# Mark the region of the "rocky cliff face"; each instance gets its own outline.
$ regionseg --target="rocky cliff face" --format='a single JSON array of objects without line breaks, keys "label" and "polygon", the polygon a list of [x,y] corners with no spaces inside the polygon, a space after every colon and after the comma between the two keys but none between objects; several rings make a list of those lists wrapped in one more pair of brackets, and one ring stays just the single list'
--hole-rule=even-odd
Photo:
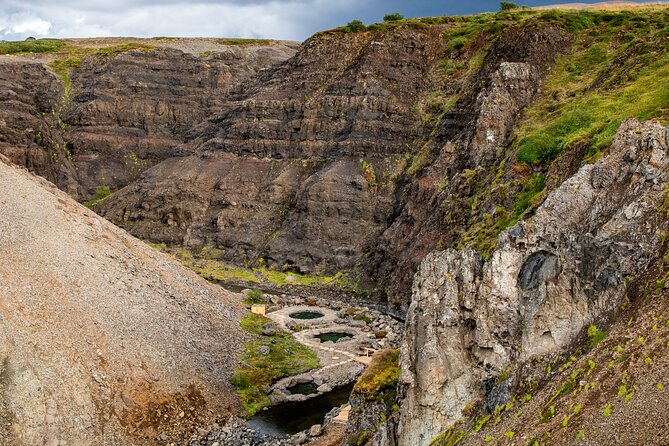
[{"label": "rocky cliff face", "polygon": [[[660,254],[666,227],[666,183],[669,179],[669,129],[656,124],[628,121],[619,129],[608,156],[591,165],[586,165],[549,195],[532,218],[502,232],[497,248],[486,263],[473,250],[433,252],[425,258],[415,279],[401,359],[402,371],[400,388],[403,398],[399,431],[399,444],[427,445],[438,434],[460,417],[467,403],[483,399],[490,410],[510,400],[515,374],[520,365],[539,355],[560,351],[574,342],[588,324],[608,319],[624,301],[629,281],[642,273]],[[503,374],[511,375],[509,379],[497,379]]]},{"label": "rocky cliff face", "polygon": [[268,76],[258,76],[244,85],[236,102],[192,132],[193,138],[186,147],[195,154],[166,162],[148,171],[138,182],[118,192],[99,207],[101,213],[134,233],[150,239],[198,247],[210,243],[224,249],[227,260],[252,262],[261,257],[271,265],[306,273],[330,273],[353,270],[386,226],[393,209],[394,184],[390,178],[400,173],[405,150],[418,131],[411,108],[419,93],[432,85],[430,72],[441,45],[440,28],[421,30],[407,29],[386,33],[321,34],[309,40],[292,60]]},{"label": "rocky cliff face", "polygon": [[[360,276],[362,287],[381,289],[398,308],[408,305],[405,293],[420,258],[439,245],[457,239],[456,225],[446,225],[445,214],[458,211],[459,199],[441,202],[444,196],[461,197],[466,169],[498,164],[498,148],[505,144],[517,115],[535,96],[548,65],[568,41],[557,28],[513,27],[492,41],[480,40],[481,65],[458,85],[449,85],[436,63],[443,56],[448,42],[442,36],[450,27],[443,25],[349,34],[323,33],[307,41],[295,57],[268,77],[257,76],[242,86],[238,101],[229,103],[224,111],[192,132],[193,138],[186,146],[195,154],[154,167],[137,182],[102,203],[99,212],[136,234],[161,242],[185,244],[196,248],[212,244],[225,250],[224,258],[252,263],[260,257],[276,267],[314,274],[345,272]],[[445,89],[455,105],[444,112],[436,129],[421,124],[418,110],[426,96]],[[427,151],[424,172],[408,154],[422,137]],[[439,183],[444,168],[453,182],[444,190]]]},{"label": "rocky cliff face", "polygon": [[[243,45],[231,45],[213,40],[151,40],[94,49],[101,44],[95,40],[73,43],[70,51],[78,56],[43,55],[39,56],[7,56],[0,58],[0,78],[6,83],[7,93],[0,101],[6,131],[1,132],[6,143],[2,152],[20,165],[26,166],[51,180],[72,195],[83,200],[90,199],[98,186],[107,186],[114,190],[123,187],[156,163],[180,154],[179,146],[185,141],[188,131],[211,115],[219,112],[239,83],[260,71],[282,62],[294,54],[297,45],[289,42]],[[77,66],[64,76],[70,84],[65,92],[57,77],[46,70],[44,63],[58,63],[62,60]],[[82,52],[90,55],[84,58],[77,55]]]},{"label": "rocky cliff face", "polygon": [[462,230],[470,225],[477,210],[472,210],[470,204],[476,188],[475,181],[484,182],[481,173],[498,168],[506,156],[504,150],[509,144],[511,131],[519,115],[536,97],[548,68],[556,56],[568,46],[569,40],[558,28],[529,25],[511,28],[500,35],[488,48],[484,47],[485,56],[481,66],[460,89],[458,99],[439,121],[431,145],[424,147],[424,160],[413,160],[414,167],[420,167],[413,180],[403,186],[399,211],[373,248],[369,267],[388,292],[390,300],[399,305],[407,298],[401,294],[410,290],[413,274],[422,258],[436,247],[455,246],[462,235]]},{"label": "rocky cliff face", "polygon": [[245,312],[239,296],[234,296],[200,278],[88,210],[44,180],[0,162],[0,296],[0,443],[25,445],[64,444],[93,445],[162,444],[173,442],[183,444],[198,426],[208,425],[214,415],[237,414],[243,411],[228,380],[236,364],[238,351],[247,338],[237,324]]},{"label": "rocky cliff face", "polygon": [[149,51],[134,50],[111,57],[88,57],[75,72],[73,78],[74,98],[63,119],[67,126],[67,134],[78,170],[78,180],[87,196],[98,186],[105,185],[116,190],[137,179],[142,172],[161,161],[180,154],[180,147],[191,128],[220,111],[237,84],[261,70],[283,61],[295,52],[289,45],[274,45],[244,48],[230,47],[202,54],[192,54],[173,48],[159,48]]},{"label": "rocky cliff face", "polygon": [[[298,49],[287,43],[211,48],[202,43],[150,40],[133,49],[125,47],[95,52],[70,71],[72,94],[60,102],[53,119],[40,116],[40,104],[22,99],[30,119],[47,119],[52,130],[43,144],[10,131],[5,151],[24,164],[33,166],[81,201],[89,200],[99,186],[109,186],[114,194],[96,207],[96,211],[139,237],[198,250],[206,246],[218,248],[223,261],[317,275],[348,274],[366,292],[402,311],[408,307],[412,279],[421,260],[431,251],[451,247],[473,247],[488,257],[500,231],[518,222],[537,205],[536,197],[557,187],[580,167],[584,159],[604,150],[619,123],[627,117],[662,117],[664,105],[645,98],[637,108],[629,98],[653,84],[643,72],[664,69],[649,58],[651,48],[661,58],[667,52],[666,13],[579,13],[521,10],[478,16],[417,19],[374,25],[356,32],[337,30],[316,34]],[[46,89],[45,98],[57,98],[60,93],[53,79],[27,82],[9,62],[0,71],[29,97],[34,89]]]},{"label": "rocky cliff face", "polygon": [[59,102],[63,92],[63,87],[57,77],[48,72],[41,63],[11,59],[3,62],[0,72],[0,152],[9,158],[13,163],[24,166],[59,185],[62,189],[76,196],[78,187],[75,179],[76,175],[74,165],[63,149],[65,145],[62,130],[63,125],[58,116]]}]

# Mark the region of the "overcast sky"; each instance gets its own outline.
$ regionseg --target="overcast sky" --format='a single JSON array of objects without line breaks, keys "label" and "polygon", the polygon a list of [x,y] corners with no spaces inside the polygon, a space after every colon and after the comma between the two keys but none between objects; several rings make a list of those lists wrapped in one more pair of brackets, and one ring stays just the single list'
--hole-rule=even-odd
[{"label": "overcast sky", "polygon": [[[303,40],[318,31],[338,27],[356,18],[369,23],[381,21],[384,14],[397,11],[407,17],[467,14],[498,10],[498,0],[257,0],[253,1],[229,0],[0,0],[0,40],[22,40],[29,36],[40,37],[96,37],[119,36],[151,37],[162,36],[207,37],[237,37]],[[518,3],[530,6],[553,4],[560,0],[526,0]]]}]

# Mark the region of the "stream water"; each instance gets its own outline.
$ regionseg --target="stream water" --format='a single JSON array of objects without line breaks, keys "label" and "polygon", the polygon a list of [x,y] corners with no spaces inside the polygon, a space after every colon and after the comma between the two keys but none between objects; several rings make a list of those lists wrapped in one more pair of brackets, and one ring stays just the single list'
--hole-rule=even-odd
[{"label": "stream water", "polygon": [[330,392],[303,402],[290,402],[271,407],[267,411],[262,411],[251,418],[248,422],[256,431],[266,434],[276,436],[287,434],[291,435],[311,427],[316,424],[322,424],[326,414],[333,408],[347,403],[354,383],[337,388]]}]

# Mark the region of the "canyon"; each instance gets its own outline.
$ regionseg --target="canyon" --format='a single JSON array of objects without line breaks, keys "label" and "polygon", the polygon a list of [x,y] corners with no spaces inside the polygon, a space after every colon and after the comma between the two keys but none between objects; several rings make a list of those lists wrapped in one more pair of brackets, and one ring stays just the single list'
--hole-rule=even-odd
[{"label": "canyon", "polygon": [[[243,413],[230,381],[245,345],[257,335],[238,328],[246,312],[236,288],[262,286],[274,293],[346,301],[354,308],[378,308],[406,323],[400,349],[380,352],[352,390],[350,417],[338,443],[377,446],[487,444],[664,444],[666,421],[641,409],[667,404],[661,376],[667,362],[667,183],[669,179],[669,9],[657,7],[586,11],[517,9],[488,14],[389,21],[353,30],[347,27],[317,33],[303,43],[236,39],[86,39],[55,42],[51,51],[0,55],[1,242],[11,255],[2,260],[3,320],[2,419],[15,428],[0,435],[30,445],[55,426],[87,423],[94,428],[67,438],[88,445],[103,437],[108,444],[153,443],[161,434],[182,442],[219,417]],[[142,419],[158,405],[169,415],[190,414],[173,428]],[[63,357],[49,357],[44,376],[30,366],[58,344],[75,346]],[[30,398],[37,387],[53,392],[64,405],[56,410]],[[211,284],[176,263],[174,257],[230,291]],[[60,385],[50,374],[62,372],[67,364],[77,364]],[[50,347],[35,350],[27,336],[28,330]],[[82,407],[105,422],[73,416]],[[237,274],[233,282],[214,276],[215,269]],[[28,412],[44,414],[44,423],[31,425]],[[172,260],[134,237],[170,253]],[[299,327],[282,327],[300,338]]]}]

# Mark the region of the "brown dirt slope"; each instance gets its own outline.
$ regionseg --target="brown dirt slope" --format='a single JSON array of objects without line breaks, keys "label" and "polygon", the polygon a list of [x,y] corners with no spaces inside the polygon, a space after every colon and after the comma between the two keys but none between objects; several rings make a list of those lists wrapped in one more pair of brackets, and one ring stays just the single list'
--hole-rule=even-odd
[{"label": "brown dirt slope", "polygon": [[237,326],[243,312],[239,301],[81,206],[48,182],[0,161],[0,376],[0,445],[99,445],[154,444],[160,435],[178,443],[200,424],[209,422],[213,416],[239,411],[239,404],[227,380],[245,336]]}]

